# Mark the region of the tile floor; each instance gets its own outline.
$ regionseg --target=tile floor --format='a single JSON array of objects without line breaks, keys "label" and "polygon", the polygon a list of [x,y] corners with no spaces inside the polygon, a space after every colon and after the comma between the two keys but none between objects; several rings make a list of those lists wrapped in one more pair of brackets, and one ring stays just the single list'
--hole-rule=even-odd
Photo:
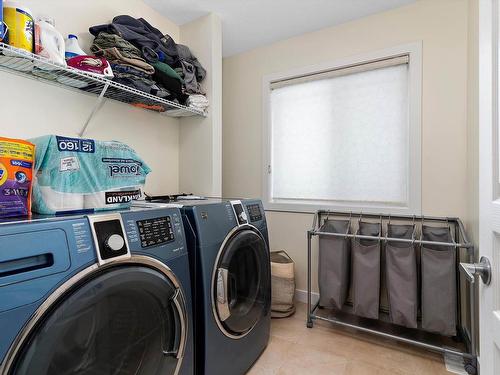
[{"label": "tile floor", "polygon": [[272,319],[271,338],[266,350],[248,373],[248,375],[276,375],[296,374],[319,375],[325,374],[360,375],[390,374],[411,375],[451,375],[445,368],[442,356],[414,348],[407,345],[398,344],[368,335],[333,327],[326,322],[316,321],[313,329],[308,329],[305,324],[306,308],[305,304],[298,304],[297,311],[293,317],[282,319]]}]

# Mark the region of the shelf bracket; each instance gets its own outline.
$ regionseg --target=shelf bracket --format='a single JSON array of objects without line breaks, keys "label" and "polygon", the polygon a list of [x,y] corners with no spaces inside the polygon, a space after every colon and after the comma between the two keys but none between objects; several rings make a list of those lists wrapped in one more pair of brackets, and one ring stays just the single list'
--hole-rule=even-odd
[{"label": "shelf bracket", "polygon": [[108,84],[110,83],[106,83],[103,88],[97,99],[95,104],[81,131],[79,133],[79,137],[83,137],[88,127],[88,126],[95,115],[101,107],[105,98],[104,97],[105,94],[110,85]]}]

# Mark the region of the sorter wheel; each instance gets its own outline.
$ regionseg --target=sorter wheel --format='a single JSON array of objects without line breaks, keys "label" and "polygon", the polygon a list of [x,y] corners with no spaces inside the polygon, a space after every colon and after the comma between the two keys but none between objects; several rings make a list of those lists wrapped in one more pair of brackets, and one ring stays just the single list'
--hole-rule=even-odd
[{"label": "sorter wheel", "polygon": [[464,366],[465,371],[470,375],[475,375],[477,374],[477,370],[476,366],[472,363],[466,363]]},{"label": "sorter wheel", "polygon": [[308,321],[307,324],[307,328],[313,328],[313,322],[312,321]]}]

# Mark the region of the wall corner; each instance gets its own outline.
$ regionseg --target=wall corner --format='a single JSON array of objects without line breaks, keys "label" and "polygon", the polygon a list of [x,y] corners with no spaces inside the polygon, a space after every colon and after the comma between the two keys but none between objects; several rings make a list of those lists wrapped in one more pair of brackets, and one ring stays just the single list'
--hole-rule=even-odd
[{"label": "wall corner", "polygon": [[189,46],[192,52],[207,70],[207,75],[202,84],[210,104],[208,115],[204,118],[194,117],[180,119],[180,126],[179,188],[181,192],[191,192],[196,194],[214,197],[222,196],[222,26],[220,18],[214,14],[209,15],[199,18],[180,27],[180,42]]}]

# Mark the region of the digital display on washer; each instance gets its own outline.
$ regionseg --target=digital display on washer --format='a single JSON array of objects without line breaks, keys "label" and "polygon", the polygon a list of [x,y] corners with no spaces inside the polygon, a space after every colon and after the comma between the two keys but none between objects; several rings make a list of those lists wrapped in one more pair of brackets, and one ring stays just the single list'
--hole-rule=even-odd
[{"label": "digital display on washer", "polygon": [[250,218],[250,221],[253,222],[262,220],[262,213],[259,204],[254,204],[252,205],[248,205],[247,208]]},{"label": "digital display on washer", "polygon": [[157,246],[174,240],[174,234],[172,226],[171,218],[168,216],[164,217],[142,220],[137,222],[141,244],[142,248],[153,246]]}]

